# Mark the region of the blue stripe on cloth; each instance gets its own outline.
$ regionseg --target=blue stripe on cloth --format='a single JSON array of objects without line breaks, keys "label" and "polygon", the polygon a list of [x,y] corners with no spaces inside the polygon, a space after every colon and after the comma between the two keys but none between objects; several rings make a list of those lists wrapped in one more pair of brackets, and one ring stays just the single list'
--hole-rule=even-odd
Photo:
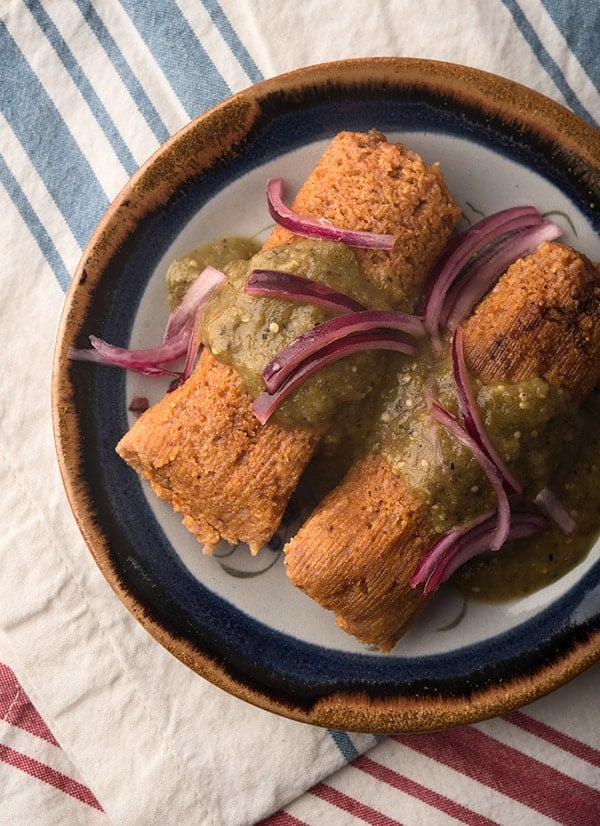
[{"label": "blue stripe on cloth", "polygon": [[210,15],[211,19],[236,58],[238,62],[252,83],[260,82],[263,78],[262,74],[232,26],[220,4],[214,0],[201,0],[204,6]]},{"label": "blue stripe on cloth", "polygon": [[600,92],[600,51],[598,47],[598,36],[600,32],[600,5],[597,0],[580,0],[576,3],[567,3],[562,0],[541,0],[542,3],[586,73],[594,87]]},{"label": "blue stripe on cloth", "polygon": [[90,28],[96,37],[126,88],[137,106],[140,113],[160,144],[166,141],[170,135],[169,131],[137,77],[125,59],[119,47],[89,0],[74,0]]},{"label": "blue stripe on cloth", "polygon": [[23,220],[34,236],[42,253],[53,270],[61,287],[65,291],[69,287],[70,275],[54,243],[38,217],[22,189],[3,158],[0,154],[0,182],[4,187],[18,210]]},{"label": "blue stripe on cloth", "polygon": [[38,24],[45,34],[59,59],[86,101],[97,122],[109,141],[127,173],[132,176],[138,165],[92,85],[74,56],[71,50],[49,16],[37,0],[25,0],[27,6]]},{"label": "blue stripe on cloth", "polygon": [[0,49],[4,59],[0,63],[0,108],[72,232],[79,245],[82,249],[108,205],[108,200],[87,160],[68,129],[52,101],[25,59],[2,21],[0,21]]},{"label": "blue stripe on cloth", "polygon": [[165,77],[190,119],[194,117],[231,94],[231,90],[225,82],[199,41],[178,7],[170,0],[155,4],[140,3],[136,0],[121,0],[122,5],[162,70]]},{"label": "blue stripe on cloth", "polygon": [[597,126],[597,121],[581,102],[575,92],[569,84],[564,74],[547,49],[519,6],[516,0],[502,0],[541,65],[563,95],[568,106],[578,115]]},{"label": "blue stripe on cloth", "polygon": [[360,755],[349,735],[345,732],[332,729],[328,729],[328,732],[344,758],[348,762],[350,762]]}]

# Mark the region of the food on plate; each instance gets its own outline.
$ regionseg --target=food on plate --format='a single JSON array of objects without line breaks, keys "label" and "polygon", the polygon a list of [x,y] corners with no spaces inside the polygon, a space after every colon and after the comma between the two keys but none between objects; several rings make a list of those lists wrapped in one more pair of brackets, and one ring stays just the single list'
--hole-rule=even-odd
[{"label": "food on plate", "polygon": [[[241,238],[214,242],[174,261],[168,276],[172,310],[162,344],[148,351],[124,351],[92,337],[93,350],[73,352],[74,357],[175,377],[171,392],[140,415],[116,447],[119,454],[183,517],[183,523],[211,553],[220,541],[246,543],[255,554],[277,531],[289,505],[310,491],[299,528],[284,547],[288,580],[334,615],[338,624],[361,642],[389,652],[438,588],[459,570],[462,587],[490,598],[519,595],[554,580],[585,555],[600,527],[600,425],[591,395],[600,378],[600,271],[584,255],[556,240],[563,231],[532,206],[509,207],[453,235],[460,214],[437,165],[427,166],[419,156],[375,132],[338,134],[288,208],[280,178],[267,182],[267,202],[277,225],[262,248]],[[170,367],[178,357],[185,360],[181,372]],[[205,345],[194,367],[199,342]]]},{"label": "food on plate", "polygon": [[[240,290],[250,268],[285,270],[328,283],[377,309],[411,309],[421,286],[454,229],[460,213],[449,193],[437,165],[427,166],[415,153],[388,142],[380,132],[363,133],[343,132],[336,136],[298,193],[292,205],[295,211],[349,230],[396,236],[392,249],[351,248],[334,242],[301,240],[290,231],[277,226],[258,256],[228,271],[228,281],[204,323],[206,346],[191,377],[140,417],[118,445],[118,453],[182,515],[185,526],[211,551],[222,538],[230,543],[247,542],[254,553],[271,538],[278,527],[297,484],[338,409],[366,395],[378,359],[360,353],[355,364],[334,365],[296,393],[307,402],[304,407],[288,405],[282,415],[260,425],[251,408],[264,363],[285,344],[331,315],[322,309],[270,298],[252,299]],[[325,381],[336,387],[324,394]]]},{"label": "food on plate", "polygon": [[[286,569],[291,582],[334,613],[340,626],[364,642],[388,651],[430,598],[422,581],[414,582],[415,573],[438,539],[455,526],[496,510],[496,493],[473,457],[431,414],[432,404],[445,405],[455,417],[458,404],[449,347],[433,361],[410,362],[398,373],[397,392],[393,391],[381,412],[382,421],[372,449],[354,464],[340,485],[331,491],[286,546]],[[459,329],[466,366],[477,382],[478,400],[488,426],[496,427],[495,445],[500,445],[510,471],[524,486],[521,495],[514,495],[513,517],[529,516],[537,493],[561,481],[560,476],[577,458],[580,445],[575,432],[581,425],[574,408],[590,393],[600,377],[600,276],[585,258],[564,245],[545,242],[531,255],[516,261]],[[536,531],[539,524],[533,519],[526,523]]]}]

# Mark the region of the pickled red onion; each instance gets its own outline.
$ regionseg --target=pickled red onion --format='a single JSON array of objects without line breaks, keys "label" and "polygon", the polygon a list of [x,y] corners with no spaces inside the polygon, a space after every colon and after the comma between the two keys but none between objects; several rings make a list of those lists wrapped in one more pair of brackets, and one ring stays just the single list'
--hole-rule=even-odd
[{"label": "pickled red onion", "polygon": [[353,312],[365,310],[366,307],[345,294],[336,291],[322,283],[313,281],[304,277],[276,270],[255,269],[251,271],[243,291],[250,295],[278,298],[299,301],[321,307],[334,312]]},{"label": "pickled red onion", "polygon": [[543,487],[535,498],[535,503],[545,515],[555,523],[565,535],[569,535],[573,533],[577,527],[575,521],[560,500],[549,487]]},{"label": "pickled red onion", "polygon": [[498,514],[496,528],[490,544],[491,550],[497,550],[505,543],[510,527],[510,506],[502,477],[498,468],[476,441],[459,423],[454,416],[435,402],[430,405],[431,415],[471,453],[485,474],[496,494],[498,504],[497,513]]},{"label": "pickled red onion", "polygon": [[532,206],[510,208],[494,214],[480,221],[453,239],[428,280],[422,299],[422,307],[426,329],[436,341],[439,336],[439,328],[444,308],[444,302],[449,289],[467,264],[474,256],[482,252],[488,244],[509,232],[543,223],[544,219],[536,208]]},{"label": "pickled red onion", "polygon": [[[418,317],[394,311],[365,311],[344,314],[328,320],[318,325],[299,336],[279,352],[267,365],[261,374],[268,392],[276,391],[287,377],[295,371],[302,362],[338,340],[343,340],[360,332],[397,331],[419,337],[424,335],[423,324]],[[416,351],[414,346],[407,342],[406,352],[413,355]],[[366,338],[367,346],[370,339]]]},{"label": "pickled red onion", "polygon": [[265,391],[259,395],[251,405],[252,411],[261,424],[265,423],[285,399],[309,377],[327,365],[351,354],[369,349],[381,349],[392,350],[413,355],[416,347],[395,330],[379,329],[355,334],[340,340],[333,340],[314,353],[299,364],[278,387],[274,392]]},{"label": "pickled red onion", "polygon": [[533,252],[542,241],[553,241],[562,234],[562,229],[557,225],[548,221],[510,234],[494,245],[489,252],[473,263],[472,267],[455,281],[446,296],[440,321],[451,331],[460,324],[512,263],[518,259]]},{"label": "pickled red onion", "polygon": [[[414,589],[423,583],[423,594],[427,595],[436,590],[461,566],[475,556],[493,549],[492,541],[497,532],[497,515],[488,513],[446,533],[433,545],[419,564],[410,581],[410,586]],[[542,515],[531,513],[516,513],[511,516],[509,529],[506,538],[510,540],[527,537],[540,532],[548,528],[548,522]]]},{"label": "pickled red onion", "polygon": [[493,444],[480,417],[477,402],[473,394],[464,357],[462,331],[459,326],[453,334],[451,348],[452,364],[459,407],[467,431],[498,469],[508,493],[521,493],[522,487],[498,453]]},{"label": "pickled red onion", "polygon": [[325,219],[302,215],[287,207],[283,201],[283,180],[279,178],[272,178],[267,181],[267,201],[270,214],[276,223],[299,236],[320,240],[327,240],[340,242],[352,247],[390,251],[395,243],[395,236],[365,231],[355,231],[341,228],[335,226]]},{"label": "pickled red onion", "polygon": [[[215,268],[209,266],[204,269],[189,287],[180,305],[170,314],[161,344],[151,348],[141,349],[133,349],[121,347],[111,344],[93,335],[89,337],[92,349],[69,348],[68,357],[73,360],[87,361],[109,366],[127,369],[149,376],[174,376],[185,380],[191,372],[199,347],[198,332],[203,310],[208,300],[225,280],[225,275]],[[180,371],[173,370],[166,366],[185,356],[184,368]]]}]

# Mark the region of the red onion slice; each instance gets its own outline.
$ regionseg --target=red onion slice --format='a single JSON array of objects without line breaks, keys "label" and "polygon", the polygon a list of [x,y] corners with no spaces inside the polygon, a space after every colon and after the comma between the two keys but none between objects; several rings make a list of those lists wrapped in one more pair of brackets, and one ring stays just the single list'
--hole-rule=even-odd
[{"label": "red onion slice", "polygon": [[488,244],[509,232],[540,224],[545,220],[534,206],[524,206],[511,208],[497,213],[475,224],[452,241],[449,249],[443,257],[430,278],[426,287],[422,303],[426,329],[435,340],[439,334],[439,327],[445,298],[449,289],[464,267],[475,255],[480,253]]},{"label": "red onion slice", "polygon": [[282,384],[273,393],[266,391],[259,395],[250,407],[260,423],[264,424],[287,397],[312,375],[327,365],[351,354],[369,349],[383,349],[396,351],[411,355],[415,353],[415,346],[393,330],[376,330],[356,334],[341,340],[334,340],[300,363]]},{"label": "red onion slice", "polygon": [[475,440],[458,422],[454,416],[435,402],[430,407],[433,417],[453,436],[470,451],[490,482],[496,494],[498,503],[498,515],[496,527],[490,546],[492,550],[498,550],[506,540],[510,527],[510,506],[500,471]]},{"label": "red onion slice", "polygon": [[[395,311],[379,311],[374,310],[349,313],[327,320],[298,337],[280,351],[267,365],[262,373],[266,388],[271,393],[277,390],[283,383],[305,360],[336,341],[344,339],[361,332],[374,332],[381,330],[402,332],[415,336],[424,336],[424,329],[421,319],[415,316]],[[413,345],[410,353],[416,352]]]},{"label": "red onion slice", "polygon": [[395,236],[370,232],[348,230],[335,226],[326,220],[298,214],[286,206],[283,201],[283,180],[279,178],[272,178],[267,181],[267,199],[269,211],[273,219],[281,226],[297,235],[318,240],[327,240],[340,242],[352,247],[364,248],[388,251],[392,249],[395,243]]},{"label": "red onion slice", "polygon": [[[427,595],[435,591],[460,567],[475,556],[493,549],[492,541],[497,531],[497,522],[498,518],[496,514],[486,514],[460,527],[452,530],[442,536],[432,547],[420,563],[411,578],[410,585],[413,589],[423,584],[423,594]],[[515,513],[511,518],[507,539],[512,540],[529,536],[547,529],[549,524],[544,517],[538,514],[526,513]]]},{"label": "red onion slice", "polygon": [[213,294],[226,280],[224,273],[212,266],[207,266],[199,274],[190,285],[186,291],[180,303],[173,311],[169,317],[163,338],[164,342],[176,334],[183,328],[187,328],[198,315]]},{"label": "red onion slice", "polygon": [[140,414],[146,411],[149,407],[149,401],[147,397],[143,396],[133,396],[128,406],[128,411]]},{"label": "red onion slice", "polygon": [[244,289],[247,294],[257,296],[279,298],[307,303],[337,312],[352,312],[365,311],[366,307],[346,294],[335,291],[326,285],[297,275],[275,270],[256,269],[251,272]]},{"label": "red onion slice", "polygon": [[93,335],[88,336],[93,349],[81,349],[69,348],[69,359],[80,361],[86,361],[107,366],[131,370],[147,376],[179,376],[181,372],[168,369],[166,365],[181,358],[186,354],[188,345],[188,333],[185,329],[169,340],[153,348],[134,350],[113,345]]},{"label": "red onion slice", "polygon": [[451,351],[453,371],[457,393],[458,404],[463,417],[465,428],[471,436],[494,464],[500,473],[508,493],[520,493],[523,488],[496,450],[479,415],[479,408],[473,393],[464,357],[462,329],[458,327],[454,332],[452,339]]},{"label": "red onion slice", "polygon": [[471,531],[480,524],[486,522],[495,525],[496,511],[488,511],[482,515],[453,528],[442,535],[430,548],[417,567],[410,582],[412,588],[429,579],[438,567],[443,564],[448,555],[454,553],[457,541],[464,535]]},{"label": "red onion slice", "polygon": [[[209,266],[204,269],[189,287],[180,305],[171,313],[167,322],[162,344],[151,348],[137,350],[115,346],[91,334],[90,341],[93,349],[69,348],[69,357],[74,360],[85,361],[131,370],[149,376],[174,376],[185,380],[191,372],[198,350],[198,332],[204,307],[212,295],[225,282],[225,275],[215,268]],[[185,357],[183,371],[170,370],[166,365]]]},{"label": "red onion slice", "polygon": [[464,283],[462,278],[454,282],[445,299],[440,321],[452,332],[471,312],[475,306],[491,288],[510,265],[518,259],[533,252],[541,242],[554,240],[562,234],[562,229],[552,222],[544,221],[543,223],[512,234],[502,241],[480,260],[475,262],[471,270],[466,275]]},{"label": "red onion slice", "polygon": [[576,529],[576,523],[559,499],[550,488],[544,487],[537,495],[534,500],[536,504],[545,515],[566,535],[572,534]]}]

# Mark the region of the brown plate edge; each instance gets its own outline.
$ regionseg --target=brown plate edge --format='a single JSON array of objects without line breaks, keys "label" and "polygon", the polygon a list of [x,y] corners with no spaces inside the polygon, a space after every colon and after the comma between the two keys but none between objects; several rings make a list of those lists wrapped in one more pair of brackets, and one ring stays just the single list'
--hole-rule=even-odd
[{"label": "brown plate edge", "polygon": [[149,198],[155,207],[165,203],[189,173],[200,173],[224,152],[234,154],[259,117],[264,103],[272,95],[302,96],[308,86],[316,90],[372,85],[433,90],[450,101],[488,111],[514,125],[515,131],[531,131],[556,144],[556,152],[568,151],[600,175],[600,133],[558,103],[524,86],[485,71],[444,62],[410,58],[380,57],[339,61],[302,68],[264,81],[225,100],[180,129],[139,169],[117,196],[93,234],[83,254],[68,291],[57,334],[53,362],[52,393],[53,428],[59,466],[69,503],[84,539],[104,576],[125,606],[159,643],[195,672],[227,692],[254,705],[295,720],[336,729],[378,733],[424,731],[471,723],[501,714],[546,695],[577,676],[600,658],[600,632],[575,645],[565,656],[532,675],[478,692],[452,697],[401,697],[371,698],[365,693],[338,693],[322,697],[310,705],[266,692],[231,677],[225,668],[157,623],[121,580],[110,559],[104,538],[94,520],[93,505],[87,501],[83,480],[77,478],[77,444],[81,435],[69,379],[67,350],[103,269],[103,262],[124,239],[147,208]]}]

